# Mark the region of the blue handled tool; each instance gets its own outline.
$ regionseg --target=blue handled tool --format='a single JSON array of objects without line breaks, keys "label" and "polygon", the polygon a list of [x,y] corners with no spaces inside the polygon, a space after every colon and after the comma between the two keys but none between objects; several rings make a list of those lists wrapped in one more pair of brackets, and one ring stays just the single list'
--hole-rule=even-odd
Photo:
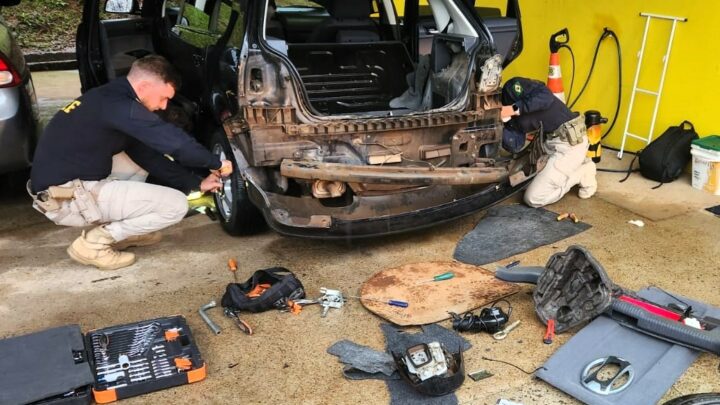
[{"label": "blue handled tool", "polygon": [[405,301],[398,300],[390,299],[392,300],[380,299],[372,298],[356,296],[349,296],[352,298],[357,298],[363,300],[367,300],[381,302],[386,303],[387,305],[399,307],[404,308],[406,308],[410,305]]},{"label": "blue handled tool", "polygon": [[434,276],[432,279],[419,282],[415,285],[420,284],[421,284],[440,281],[447,280],[454,278],[454,273],[452,272],[447,272]]}]

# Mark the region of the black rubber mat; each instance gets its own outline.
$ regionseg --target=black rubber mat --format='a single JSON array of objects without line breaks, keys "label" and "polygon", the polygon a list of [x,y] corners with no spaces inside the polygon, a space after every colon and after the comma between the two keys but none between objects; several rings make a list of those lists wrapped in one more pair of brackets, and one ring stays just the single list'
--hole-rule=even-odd
[{"label": "black rubber mat", "polygon": [[492,263],[572,236],[591,228],[589,224],[582,222],[575,223],[569,219],[557,221],[558,214],[542,208],[531,208],[524,205],[514,204],[494,207],[490,209],[473,230],[464,236],[457,245],[454,254],[455,259],[462,262],[477,265]]},{"label": "black rubber mat", "polygon": [[717,216],[720,216],[720,205],[719,205],[711,207],[705,209]]},{"label": "black rubber mat", "polygon": [[94,381],[92,372],[86,359],[79,361],[75,359],[74,352],[80,354],[85,352],[83,338],[79,325],[68,325],[26,335],[0,340],[0,404],[21,404],[38,401],[67,393],[73,390],[90,386]]}]

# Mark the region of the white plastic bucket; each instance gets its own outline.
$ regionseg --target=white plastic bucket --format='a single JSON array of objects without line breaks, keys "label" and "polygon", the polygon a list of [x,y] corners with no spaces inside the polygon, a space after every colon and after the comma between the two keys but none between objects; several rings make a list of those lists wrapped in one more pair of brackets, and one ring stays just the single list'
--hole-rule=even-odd
[{"label": "white plastic bucket", "polygon": [[700,147],[696,145],[691,145],[692,163],[692,187],[708,192],[715,195],[720,195],[720,152]]}]

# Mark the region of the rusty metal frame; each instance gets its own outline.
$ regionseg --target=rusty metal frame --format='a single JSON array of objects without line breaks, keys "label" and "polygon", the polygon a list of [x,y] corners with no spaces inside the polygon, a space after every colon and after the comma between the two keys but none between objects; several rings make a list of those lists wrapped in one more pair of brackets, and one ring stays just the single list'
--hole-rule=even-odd
[{"label": "rusty metal frame", "polygon": [[506,180],[509,174],[506,167],[472,167],[449,168],[394,166],[375,166],[303,161],[297,161],[286,159],[281,162],[281,174],[286,177],[310,180],[322,180],[374,184],[419,186],[440,185],[470,185],[494,183]]}]

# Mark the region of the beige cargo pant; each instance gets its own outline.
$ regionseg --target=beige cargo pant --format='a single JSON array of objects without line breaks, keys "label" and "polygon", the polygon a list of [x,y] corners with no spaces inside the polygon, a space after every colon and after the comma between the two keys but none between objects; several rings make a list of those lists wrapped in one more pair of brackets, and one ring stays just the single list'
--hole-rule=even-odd
[{"label": "beige cargo pant", "polygon": [[143,235],[169,227],[181,221],[187,213],[188,207],[186,195],[172,188],[144,183],[149,174],[130,159],[128,155],[123,152],[113,157],[112,174],[104,181],[82,181],[84,188],[92,193],[96,199],[102,218],[99,224],[88,223],[83,217],[74,201],[64,201],[60,210],[45,213],[47,218],[59,225],[80,227],[103,224],[116,242],[123,240],[131,236]]},{"label": "beige cargo pant", "polygon": [[557,138],[548,140],[544,143],[550,156],[544,168],[534,178],[524,194],[524,202],[531,207],[541,207],[558,201],[574,186],[578,184],[585,173],[584,167],[586,155],[589,145],[587,137],[584,137],[582,142],[573,146],[568,143]]}]

